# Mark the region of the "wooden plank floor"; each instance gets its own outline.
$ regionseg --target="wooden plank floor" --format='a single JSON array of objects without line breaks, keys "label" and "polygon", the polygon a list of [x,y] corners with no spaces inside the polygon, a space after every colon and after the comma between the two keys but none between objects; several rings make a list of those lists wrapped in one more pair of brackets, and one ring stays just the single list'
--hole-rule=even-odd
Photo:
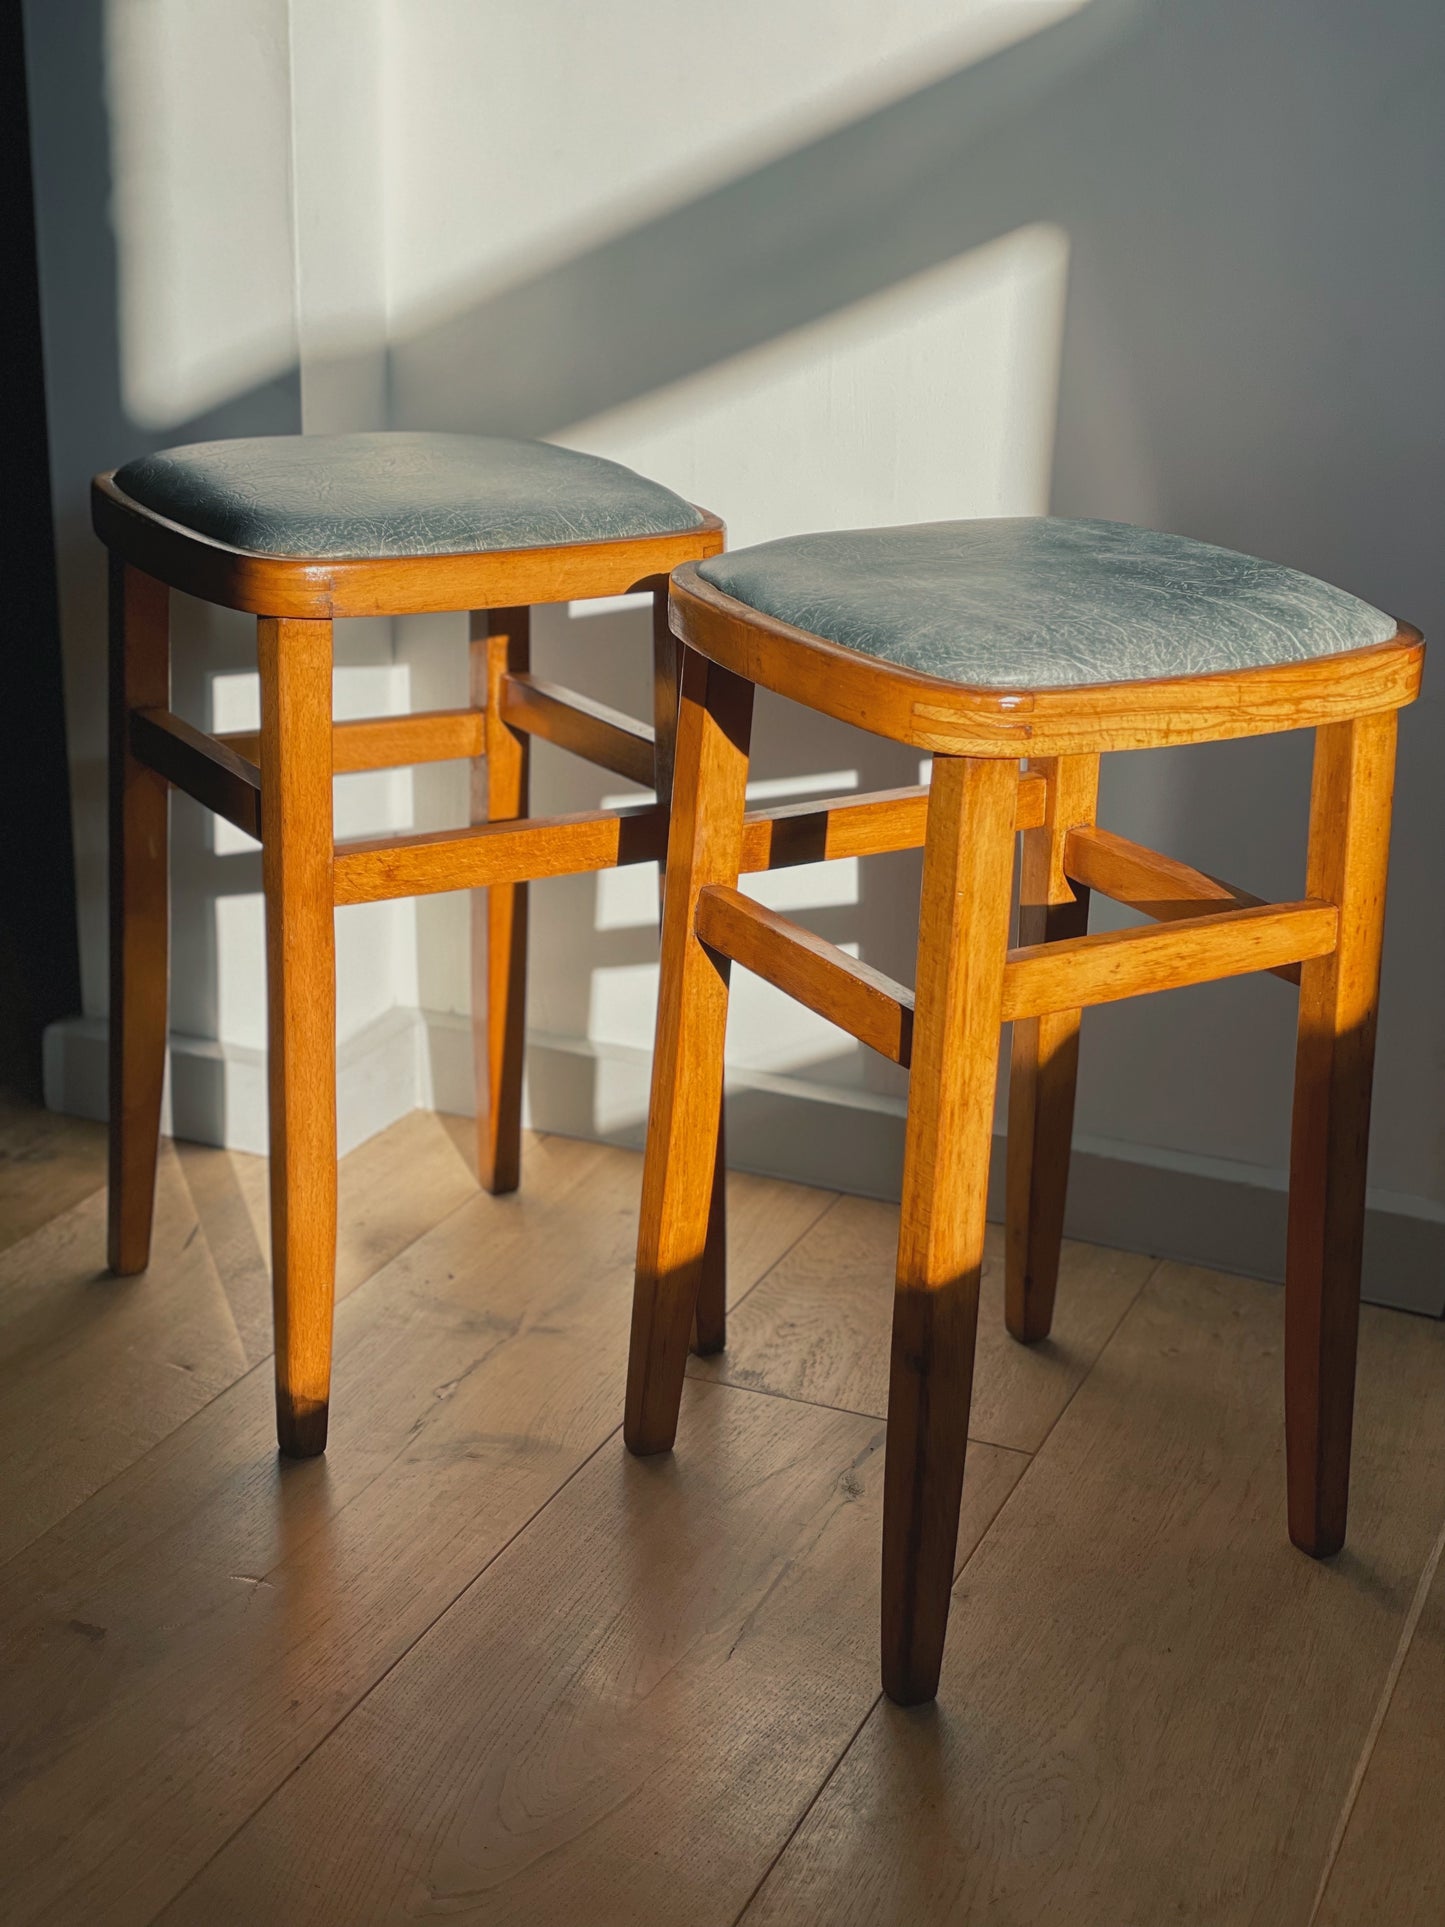
[{"label": "wooden plank floor", "polygon": [[1079,1245],[1068,1250],[1055,1339],[1025,1352],[1003,1336],[996,1251],[988,1271],[951,1640],[938,1705],[905,1713],[879,1700],[875,1630],[892,1213],[888,1207],[738,1175],[731,1180],[733,1341],[725,1357],[691,1364],[677,1453],[637,1463],[619,1442],[638,1159],[607,1147],[534,1138],[517,1198],[480,1195],[467,1168],[470,1126],[418,1112],[344,1161],[333,1445],[325,1461],[286,1466],[273,1454],[263,1163],[194,1146],[164,1147],[155,1263],[143,1278],[117,1282],[101,1272],[103,1148],[93,1128],[10,1110],[0,1123],[0,1912],[5,1923],[281,1922],[674,1923],[1251,1923],[1251,1927],[1421,1927],[1445,1917],[1438,1799],[1445,1754],[1445,1327],[1377,1309],[1365,1312],[1351,1546],[1327,1567],[1292,1552],[1283,1531],[1278,1290]]}]

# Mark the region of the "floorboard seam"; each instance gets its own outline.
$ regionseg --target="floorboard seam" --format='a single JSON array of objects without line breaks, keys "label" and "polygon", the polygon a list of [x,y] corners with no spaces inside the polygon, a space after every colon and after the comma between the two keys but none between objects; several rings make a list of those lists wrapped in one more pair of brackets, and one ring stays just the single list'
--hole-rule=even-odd
[{"label": "floorboard seam", "polygon": [[[883,1702],[884,1696],[880,1691],[874,1697],[847,1741],[833,1761],[789,1833],[767,1865],[730,1927],[740,1927],[766,1883],[849,1754],[865,1727]],[[1013,1452],[1029,1461],[955,1573],[952,1583],[955,1587],[1023,1482],[1034,1455],[1015,1447],[994,1446],[994,1449]],[[992,1443],[970,1437],[969,1444]],[[824,1409],[843,1410],[848,1408],[829,1407]],[[786,1397],[783,1393],[768,1395]]]},{"label": "floorboard seam", "polygon": [[[984,1445],[996,1450],[1009,1451],[1034,1459],[1112,1342],[1124,1321],[1137,1304],[1149,1285],[1169,1260],[1157,1259],[1105,1337],[1097,1352],[1051,1421],[1042,1438],[1035,1445],[1025,1446],[991,1439],[970,1431],[967,1438],[970,1445]],[[689,1369],[687,1375],[696,1382],[720,1385],[757,1395],[871,1420],[876,1423],[886,1424],[886,1415],[805,1397],[795,1392],[780,1391],[769,1387],[751,1385],[719,1375],[695,1372]],[[804,1231],[789,1249],[794,1249],[810,1232]],[[827,1214],[826,1210],[814,1224],[820,1223]],[[755,1284],[744,1298],[757,1288]]]},{"label": "floorboard seam", "polygon": [[567,1476],[468,1579],[434,1616],[291,1767],[175,1892],[171,1894],[151,1920],[151,1927],[188,1892],[252,1821],[256,1819],[312,1757],[322,1747],[353,1717],[387,1678],[439,1624],[480,1579],[538,1519],[610,1442],[621,1437],[621,1425],[613,1427]]},{"label": "floorboard seam", "polygon": [[[878,1425],[886,1425],[886,1416],[874,1412],[840,1406],[802,1397],[797,1394],[760,1386],[754,1386],[718,1376],[688,1373],[692,1382],[742,1391],[746,1394],[765,1397],[784,1402],[799,1404],[809,1409],[830,1411],[840,1415],[857,1417]],[[967,1441],[970,1446],[983,1446],[1030,1459],[1035,1449],[994,1440],[969,1431]]]},{"label": "floorboard seam", "polygon": [[1417,1583],[1373,1717],[1367,1732],[1329,1845],[1307,1926],[1314,1927],[1331,1880],[1368,1767],[1393,1699],[1423,1610],[1445,1551],[1445,1522],[1441,1526]]},{"label": "floorboard seam", "polygon": [[730,1320],[758,1288],[826,1218],[841,1200],[842,1193],[823,1194],[830,1200],[817,1215],[764,1270],[726,1311]]},{"label": "floorboard seam", "polygon": [[95,1199],[105,1197],[108,1186],[103,1182],[92,1191],[86,1193],[42,1223],[13,1237],[0,1237],[0,1259],[5,1257],[30,1238],[42,1235],[70,1213],[93,1206]]},{"label": "floorboard seam", "polygon": [[[0,1570],[29,1550],[72,1517],[75,1512],[108,1490],[110,1486],[144,1466],[148,1458],[209,1409],[211,1405],[234,1391],[256,1372],[272,1364],[275,1353],[271,1350],[214,1393],[168,1432],[157,1439],[137,1458],[103,1481],[22,1545],[14,1547],[0,1558]],[[349,1299],[368,1285],[406,1252],[475,1200],[468,1198],[444,1214],[358,1282],[345,1296]],[[207,1238],[207,1249],[219,1275],[220,1270]],[[198,1212],[197,1223],[204,1238],[206,1230]]]},{"label": "floorboard seam", "polygon": [[866,1725],[882,1701],[883,1695],[880,1691],[872,1699],[852,1733],[824,1775],[793,1826],[770,1860],[730,1926],[739,1927],[781,1859],[805,1823],[814,1806],[824,1793],[846,1758]]}]

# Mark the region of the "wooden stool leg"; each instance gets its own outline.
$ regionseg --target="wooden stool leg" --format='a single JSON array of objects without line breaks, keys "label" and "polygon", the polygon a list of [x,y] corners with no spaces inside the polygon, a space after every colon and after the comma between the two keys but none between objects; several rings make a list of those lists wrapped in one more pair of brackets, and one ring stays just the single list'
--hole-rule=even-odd
[{"label": "wooden stool leg", "polygon": [[266,906],[269,1047],[270,1165],[278,1441],[288,1456],[309,1457],[325,1450],[331,1361],[337,1206],[335,975],[332,784],[332,642],[330,622],[263,618],[258,624],[262,711],[261,734],[263,872]]},{"label": "wooden stool leg", "polygon": [[[1047,1337],[1051,1328],[1062,1240],[1075,1100],[1080,1013],[1076,1010],[1016,1021],[1012,1028],[1007,1155],[1006,1256],[1006,1325],[1019,1341],[1033,1342]],[[1024,946],[1086,935],[1089,892],[1067,880],[1061,867],[1068,830],[1095,822],[1099,757],[1092,755],[1030,761],[1029,768],[1044,775],[1049,788],[1046,824],[1023,834],[1018,941]]]},{"label": "wooden stool leg", "polygon": [[108,1261],[112,1272],[125,1276],[143,1271],[149,1260],[166,1047],[168,985],[168,783],[131,755],[129,713],[139,707],[169,708],[168,589],[112,555],[110,562],[110,869],[109,1196]]},{"label": "wooden stool leg", "polygon": [[[726,1155],[724,1098],[719,1110],[716,1159],[705,1249],[692,1336],[692,1350],[699,1355],[713,1355],[725,1349],[727,1272],[726,1239]],[[664,808],[671,804],[682,646],[671,632],[668,619],[668,585],[665,580],[653,588],[653,692],[656,793]],[[665,873],[660,879],[660,901],[665,899]]]},{"label": "wooden stool leg", "polygon": [[706,1357],[722,1352],[726,1346],[727,1323],[726,1182],[726,1099],[720,1096],[715,1138],[713,1172],[705,1247],[700,1275],[691,1344],[695,1354]]},{"label": "wooden stool leg", "polygon": [[728,992],[728,964],[701,944],[693,929],[698,895],[707,884],[735,885],[739,871],[753,691],[751,685],[689,651],[684,659],[677,747],[677,776],[668,855],[657,1032],[644,1169],[624,1433],[629,1450],[643,1455],[668,1450],[675,1436],[686,1357],[703,1263],[714,1178]]},{"label": "wooden stool leg", "polygon": [[1317,729],[1311,808],[1307,892],[1339,905],[1338,948],[1302,965],[1290,1178],[1285,1347],[1289,1532],[1294,1544],[1318,1558],[1335,1553],[1345,1540],[1358,1329],[1367,1150],[1397,722],[1393,711]]},{"label": "wooden stool leg", "polygon": [[954,1569],[972,1377],[1009,918],[1018,769],[1012,761],[935,757],[929,801],[888,1414],[883,1535],[882,1657],[884,1690],[902,1705],[929,1701],[937,1690]]},{"label": "wooden stool leg", "polygon": [[[493,886],[472,892],[472,996],[478,1120],[478,1169],[481,1186],[495,1194],[513,1192],[519,1184],[525,1029],[528,893],[526,883]],[[485,708],[484,756],[473,766],[473,822],[509,820],[524,816],[528,806],[529,738],[503,720],[500,697],[503,676],[528,671],[530,656],[530,609],[516,608],[475,614],[471,646],[473,703]]]}]

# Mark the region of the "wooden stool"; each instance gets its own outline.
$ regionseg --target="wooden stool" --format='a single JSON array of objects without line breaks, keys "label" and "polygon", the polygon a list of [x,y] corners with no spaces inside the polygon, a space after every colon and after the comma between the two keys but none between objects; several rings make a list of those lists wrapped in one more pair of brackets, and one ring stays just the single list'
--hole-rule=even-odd
[{"label": "wooden stool", "polygon": [[[676,647],[666,625],[666,572],[723,548],[722,524],[658,485],[605,460],[545,444],[445,434],[381,433],[214,442],[146,457],[94,483],[94,526],[111,551],[111,1142],[109,1260],[115,1273],[133,1274],[148,1264],[167,1024],[167,802],[171,783],[262,841],[267,940],[272,1225],[278,1431],[282,1451],[302,1457],[323,1451],[327,1432],[336,1226],[334,906],[457,889],[472,890],[480,1178],[492,1192],[518,1185],[526,959],[526,881],[655,858],[663,853],[676,701]],[[470,708],[332,724],[332,621],[338,618],[473,609]],[[648,726],[529,673],[529,606],[643,589],[654,593],[654,724]],[[207,736],[169,711],[168,589],[259,616],[260,732]],[[471,758],[475,828],[333,843],[332,774]],[[546,819],[527,818],[529,737],[537,735],[658,793],[658,801]],[[699,1348],[722,1344],[721,1159],[710,1278],[699,1309]]]},{"label": "wooden stool", "polygon": [[[1423,649],[1418,632],[1321,582],[1202,544],[1107,523],[1009,520],[806,536],[684,567],[674,577],[670,621],[685,647],[663,927],[663,960],[626,1408],[625,1441],[638,1454],[672,1446],[706,1233],[730,962],[741,963],[911,1071],[893,1332],[883,1533],[882,1682],[895,1701],[922,1702],[936,1694],[954,1567],[975,1339],[1000,1023],[1013,1028],[1008,1156],[1007,1320],[1025,1343],[1049,1332],[1061,1241],[1082,1007],[1252,971],[1272,971],[1300,985],[1285,1314],[1289,1535],[1320,1557],[1344,1543],[1355,1366],[1366,1150],[1397,714],[1417,694]],[[895,817],[896,848],[925,845],[916,989],[912,992],[738,892],[753,685],[934,755],[925,823]],[[1317,730],[1307,877],[1300,901],[1272,905],[1095,826],[1099,753],[1301,729]],[[1089,891],[1132,905],[1155,921],[1116,933],[1086,934]],[[1024,832],[1019,947],[1008,948],[1015,831]]]}]

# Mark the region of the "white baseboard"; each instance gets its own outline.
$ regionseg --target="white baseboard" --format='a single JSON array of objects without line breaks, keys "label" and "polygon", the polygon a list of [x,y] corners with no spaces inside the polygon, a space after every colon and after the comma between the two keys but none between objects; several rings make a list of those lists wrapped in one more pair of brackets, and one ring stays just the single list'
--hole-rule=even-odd
[{"label": "white baseboard", "polygon": [[[173,1034],[169,1040],[162,1122],[164,1132],[186,1139],[264,1155],[268,1147],[266,1055],[256,1048]],[[418,1105],[418,1067],[422,1026],[417,1010],[391,1009],[338,1045],[338,1140],[342,1155]],[[106,1020],[80,1017],[51,1024],[44,1036],[44,1085],[46,1105],[52,1110],[103,1120],[107,1114],[108,1070],[108,1026]]]},{"label": "white baseboard", "polygon": [[[1067,1229],[1073,1237],[1275,1281],[1283,1272],[1286,1183],[1284,1172],[1081,1137],[1074,1151]],[[904,1107],[901,1100],[783,1073],[735,1070],[729,1072],[728,1160],[738,1168],[867,1196],[897,1200],[902,1166]],[[338,1114],[341,1149],[350,1149],[416,1106],[463,1114],[475,1110],[469,1019],[445,1013],[396,1008],[344,1042],[338,1050]],[[527,1059],[527,1117],[535,1129],[640,1147],[648,1102],[649,1054],[641,1049],[532,1032]],[[183,1137],[264,1153],[267,1138],[264,1053],[179,1036],[171,1040],[166,1127]],[[1367,1300],[1434,1316],[1445,1314],[1445,1209],[1427,1200],[1371,1190],[1367,1215],[1364,1289]],[[46,1100],[51,1108],[96,1118],[106,1115],[106,1025],[100,1020],[74,1019],[52,1026],[46,1036]],[[1003,1161],[997,1141],[990,1176],[990,1216],[1001,1213]]]}]

